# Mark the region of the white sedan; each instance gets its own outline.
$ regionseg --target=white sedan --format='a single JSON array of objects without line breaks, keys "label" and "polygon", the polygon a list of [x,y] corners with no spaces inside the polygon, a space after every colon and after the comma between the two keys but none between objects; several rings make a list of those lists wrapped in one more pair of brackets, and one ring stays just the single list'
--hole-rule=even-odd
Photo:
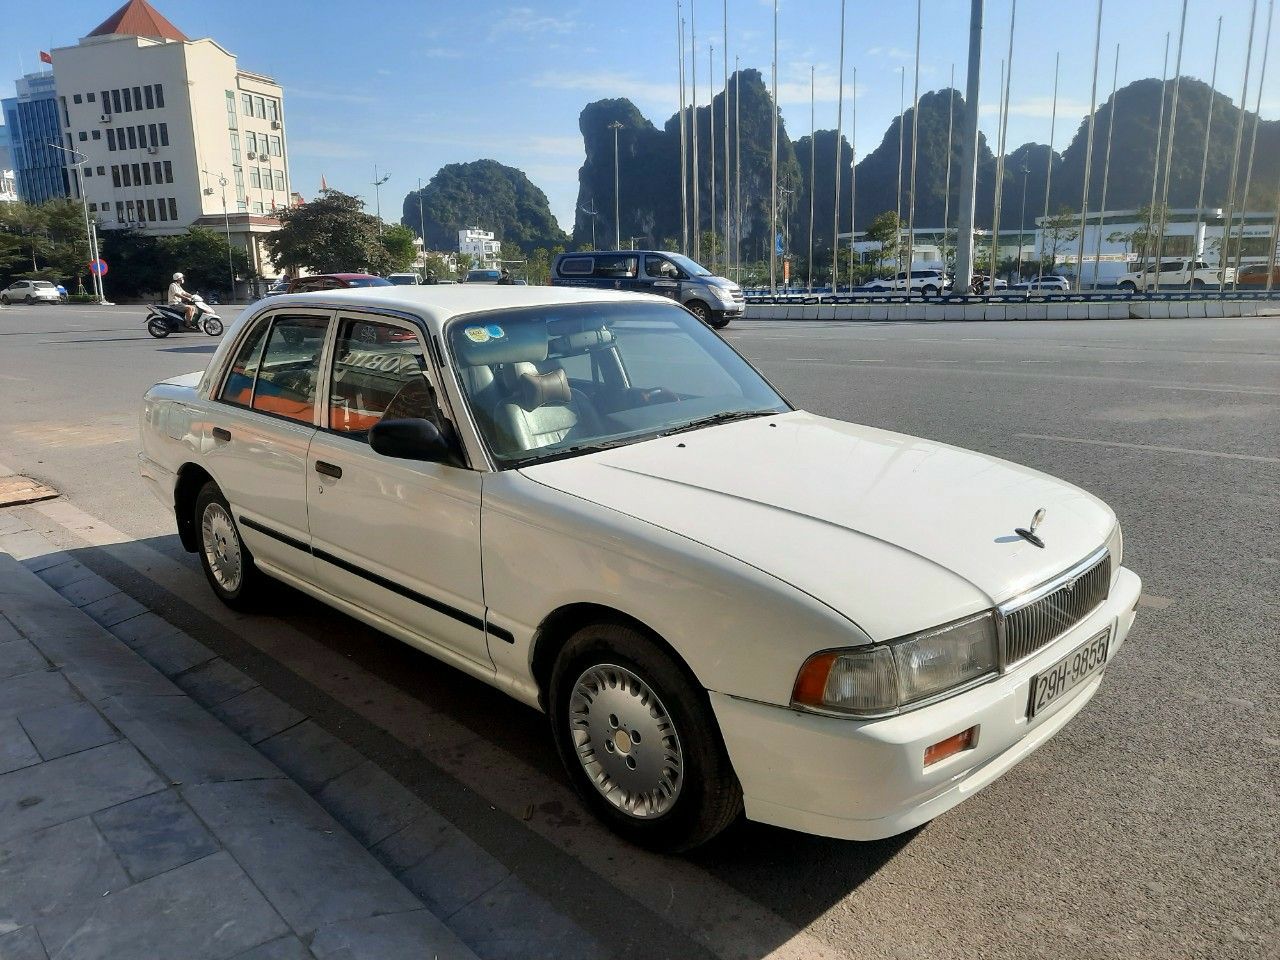
[{"label": "white sedan", "polygon": [[1113,511],[1086,492],[1036,471],[943,444],[797,411],[718,335],[667,298],[579,289],[465,285],[334,290],[273,298],[249,308],[225,337],[207,370],[153,386],[143,404],[141,474],[174,514],[183,545],[198,554],[214,592],[233,608],[271,601],[273,580],[284,581],[545,711],[569,776],[588,807],[623,836],[655,849],[684,850],[711,838],[739,816],[840,839],[893,836],[935,817],[987,785],[1064,727],[1091,699],[1133,625],[1141,581],[1122,565],[1122,537]]}]

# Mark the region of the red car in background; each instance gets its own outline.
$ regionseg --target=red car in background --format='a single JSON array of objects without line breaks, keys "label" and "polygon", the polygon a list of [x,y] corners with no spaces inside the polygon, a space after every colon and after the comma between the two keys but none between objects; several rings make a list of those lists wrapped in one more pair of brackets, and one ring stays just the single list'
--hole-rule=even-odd
[{"label": "red car in background", "polygon": [[290,281],[287,293],[311,292],[336,289],[363,287],[390,286],[390,281],[378,276],[361,273],[332,273],[296,278]]},{"label": "red car in background", "polygon": [[1237,277],[1236,288],[1247,287],[1265,289],[1268,285],[1268,274],[1270,271],[1270,285],[1273,290],[1280,291],[1280,264],[1269,268],[1264,263],[1242,267]]}]

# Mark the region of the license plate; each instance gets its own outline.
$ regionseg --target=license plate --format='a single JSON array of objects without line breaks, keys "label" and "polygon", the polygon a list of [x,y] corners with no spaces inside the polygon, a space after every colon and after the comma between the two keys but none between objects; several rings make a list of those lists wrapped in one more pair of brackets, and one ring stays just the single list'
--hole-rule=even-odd
[{"label": "license plate", "polygon": [[1081,645],[1049,668],[1035,675],[1031,682],[1027,717],[1031,720],[1072,689],[1105,667],[1109,648],[1110,632],[1108,628]]}]

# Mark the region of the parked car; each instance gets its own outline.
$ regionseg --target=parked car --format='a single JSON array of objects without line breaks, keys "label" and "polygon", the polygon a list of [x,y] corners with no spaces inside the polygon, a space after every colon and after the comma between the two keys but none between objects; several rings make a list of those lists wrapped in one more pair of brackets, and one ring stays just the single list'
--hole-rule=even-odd
[{"label": "parked car", "polygon": [[367,287],[390,286],[391,282],[379,276],[360,273],[334,273],[295,278],[289,282],[288,293],[310,292],[326,290]]},{"label": "parked car", "polygon": [[1008,285],[1007,281],[999,277],[995,278],[994,287],[991,286],[992,281],[990,276],[977,273],[972,274],[972,288],[984,292],[997,292],[1008,289]]},{"label": "parked car", "polygon": [[281,278],[271,283],[265,290],[262,296],[264,298],[285,294],[289,292],[290,280]]},{"label": "parked car", "polygon": [[497,284],[502,278],[501,270],[497,269],[482,268],[470,270],[467,275],[464,282],[468,283],[485,284]]},{"label": "parked car", "polygon": [[702,321],[717,329],[725,327],[736,317],[741,317],[745,309],[745,297],[740,287],[728,279],[716,276],[695,261],[678,253],[664,251],[627,250],[566,253],[558,255],[553,262],[550,277],[551,285],[586,287],[653,293],[671,298],[684,306]]},{"label": "parked car", "polygon": [[1236,279],[1236,287],[1241,288],[1266,288],[1268,284],[1268,274],[1270,274],[1270,285],[1273,290],[1280,291],[1280,264],[1270,267],[1266,264],[1257,264],[1242,267]]},{"label": "parked car", "polygon": [[389,274],[386,278],[391,285],[420,285],[422,281],[419,275],[415,272],[399,272]]},{"label": "parked car", "polygon": [[1013,284],[1010,289],[1033,292],[1040,291],[1053,291],[1063,292],[1071,290],[1071,285],[1066,277],[1059,275],[1045,275]]},{"label": "parked car", "polygon": [[874,279],[863,285],[861,290],[876,292],[920,293],[925,296],[935,296],[950,288],[950,281],[941,270],[931,269],[912,269],[908,278],[908,271],[900,271],[891,277]]},{"label": "parked car", "polygon": [[20,301],[27,304],[42,303],[57,303],[61,300],[57,288],[52,282],[41,280],[16,280],[6,288],[0,291],[0,303],[7,305],[14,302]]},{"label": "parked car", "polygon": [[1174,289],[1178,288],[1199,289],[1211,286],[1217,287],[1225,281],[1228,286],[1235,282],[1235,268],[1210,268],[1204,260],[1170,259],[1151,264],[1142,269],[1124,273],[1117,278],[1117,285],[1120,290],[1130,292],[1154,290],[1157,285],[1162,289]]},{"label": "parked car", "polygon": [[[183,546],[198,554],[212,591],[230,607],[285,611],[279,580],[415,646],[545,712],[569,777],[589,809],[626,838],[659,850],[683,850],[712,838],[739,816],[834,838],[871,839],[898,834],[939,815],[989,783],[1052,737],[1088,703],[1131,630],[1140,579],[1122,566],[1123,540],[1114,512],[1087,492],[1026,467],[940,443],[809,414],[792,406],[726,342],[669,299],[599,290],[460,286],[355,290],[263,302],[241,314],[206,369],[154,385],[143,400],[141,475],[174,516]],[[395,335],[365,336],[366,325]]]}]

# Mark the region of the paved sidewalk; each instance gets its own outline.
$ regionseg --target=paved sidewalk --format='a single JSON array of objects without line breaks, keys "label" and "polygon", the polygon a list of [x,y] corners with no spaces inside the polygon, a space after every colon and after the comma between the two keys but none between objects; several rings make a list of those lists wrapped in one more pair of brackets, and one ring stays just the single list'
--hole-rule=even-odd
[{"label": "paved sidewalk", "polygon": [[[52,547],[11,513],[0,510],[0,533],[9,552],[0,551],[0,960],[46,960],[50,958],[253,958],[263,960],[306,958],[474,958],[475,954],[310,795],[248,741],[300,727],[285,704],[261,693],[236,712],[236,733],[148,661],[164,662],[176,673],[214,661],[211,652],[169,627],[161,645],[157,633],[168,625]],[[146,632],[153,654],[139,653],[107,627],[125,624]],[[244,728],[247,716],[257,717],[258,736]],[[202,683],[235,682],[207,672]]]}]

